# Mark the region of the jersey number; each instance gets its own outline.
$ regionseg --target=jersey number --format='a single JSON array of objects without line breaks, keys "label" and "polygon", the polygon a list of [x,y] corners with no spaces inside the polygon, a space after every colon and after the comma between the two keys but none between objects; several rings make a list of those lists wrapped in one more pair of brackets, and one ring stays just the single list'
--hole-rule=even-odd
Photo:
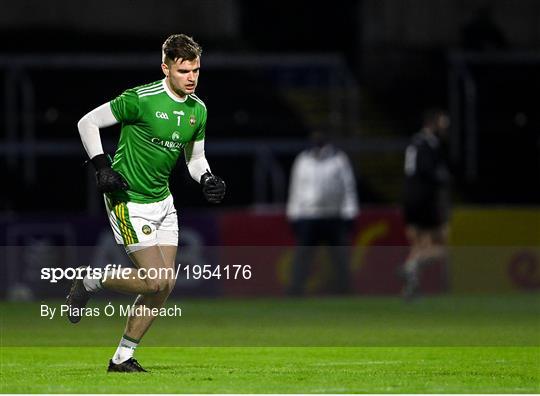
[{"label": "jersey number", "polygon": [[186,114],[182,111],[173,111],[174,114],[177,115],[177,126],[180,126],[181,118],[181,117],[185,115]]}]

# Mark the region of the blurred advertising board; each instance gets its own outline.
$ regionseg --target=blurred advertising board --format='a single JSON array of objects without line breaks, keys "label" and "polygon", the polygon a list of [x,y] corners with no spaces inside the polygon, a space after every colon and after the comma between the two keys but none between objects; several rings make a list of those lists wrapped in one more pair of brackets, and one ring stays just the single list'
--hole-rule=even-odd
[{"label": "blurred advertising board", "polygon": [[451,238],[452,252],[452,261],[450,285],[453,292],[498,292],[524,290],[540,290],[540,209],[532,208],[513,209],[501,208],[492,209],[470,208],[458,208],[453,211]]},{"label": "blurred advertising board", "polygon": [[[186,211],[180,214],[180,246],[177,258],[178,274],[175,295],[284,296],[291,281],[292,266],[296,247],[291,228],[283,212],[264,213],[245,209],[216,211]],[[436,263],[423,270],[421,291],[425,293],[456,292],[492,292],[540,289],[540,211],[533,209],[475,209],[459,208],[454,211],[451,226],[450,264]],[[27,299],[45,297],[64,297],[70,282],[44,282],[40,276],[43,267],[69,268],[81,266],[104,267],[108,264],[131,265],[123,249],[114,243],[109,226],[102,217],[57,215],[52,216],[30,215],[1,220],[0,224],[1,256],[5,265],[0,266],[0,296],[16,299]],[[401,213],[398,207],[365,207],[356,221],[349,246],[345,247],[349,260],[351,292],[361,295],[399,295],[403,283],[395,274],[409,252]],[[335,271],[331,250],[319,246],[313,258],[306,283],[306,292],[310,295],[330,294]]]}]

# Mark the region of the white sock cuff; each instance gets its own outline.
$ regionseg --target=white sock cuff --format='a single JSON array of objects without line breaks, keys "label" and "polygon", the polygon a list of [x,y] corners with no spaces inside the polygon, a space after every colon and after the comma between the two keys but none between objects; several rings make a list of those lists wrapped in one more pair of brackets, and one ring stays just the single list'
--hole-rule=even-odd
[{"label": "white sock cuff", "polygon": [[114,364],[119,364],[133,357],[134,353],[139,341],[131,338],[125,335],[124,335],[121,340],[117,349],[112,359]]},{"label": "white sock cuff", "polygon": [[87,292],[95,292],[102,289],[103,288],[101,279],[97,279],[89,278],[87,274],[83,279],[83,284]]},{"label": "white sock cuff", "polygon": [[124,335],[121,340],[120,345],[120,346],[128,348],[135,349],[138,345],[139,341],[133,339]]}]

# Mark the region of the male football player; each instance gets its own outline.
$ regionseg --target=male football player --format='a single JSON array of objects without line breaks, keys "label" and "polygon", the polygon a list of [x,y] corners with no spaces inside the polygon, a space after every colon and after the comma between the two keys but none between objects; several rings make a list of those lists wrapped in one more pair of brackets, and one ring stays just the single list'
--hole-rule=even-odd
[{"label": "male football player", "polygon": [[[205,105],[195,94],[199,76],[202,49],[192,38],[182,34],[175,34],[167,38],[162,47],[162,68],[164,79],[127,90],[119,96],[86,114],[77,124],[83,145],[96,171],[97,188],[104,196],[106,209],[116,242],[123,245],[135,267],[122,277],[106,273],[100,280],[88,276],[74,281],[67,299],[70,310],[69,320],[76,324],[81,318],[81,312],[90,297],[101,289],[105,289],[137,295],[134,307],[159,308],[163,306],[175,283],[173,272],[157,272],[162,268],[174,268],[178,242],[178,226],[176,210],[168,184],[169,175],[183,150],[191,177],[201,184],[203,193],[210,203],[219,203],[224,198],[226,187],[222,179],[212,174],[204,153],[204,147],[207,112]],[[108,366],[108,372],[138,372],[145,371],[133,357],[135,349],[155,318],[151,315],[129,316],[122,339]],[[112,162],[103,151],[99,129],[121,123],[121,133],[117,149]],[[161,275],[151,279],[149,273]]]},{"label": "male football player", "polygon": [[447,259],[447,250],[449,207],[449,187],[450,175],[444,150],[442,144],[446,136],[450,121],[446,112],[439,109],[430,109],[425,112],[422,129],[413,138],[406,150],[404,167],[405,177],[404,202],[403,207],[406,226],[406,233],[411,245],[410,252],[402,269],[402,274],[405,279],[403,294],[404,298],[411,298],[417,293],[419,286],[419,277],[421,268],[428,264]]}]

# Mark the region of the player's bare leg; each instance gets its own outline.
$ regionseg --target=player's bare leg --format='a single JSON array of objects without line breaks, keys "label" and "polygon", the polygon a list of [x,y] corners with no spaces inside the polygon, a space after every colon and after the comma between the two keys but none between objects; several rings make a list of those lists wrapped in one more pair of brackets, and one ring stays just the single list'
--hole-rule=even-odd
[{"label": "player's bare leg", "polygon": [[423,236],[421,252],[419,254],[421,263],[428,262],[440,260],[446,258],[447,254],[448,226],[444,225],[444,226],[429,231]]},{"label": "player's bare leg", "polygon": [[[74,279],[69,293],[66,300],[66,304],[70,307],[69,311],[68,318],[72,323],[77,323],[81,320],[82,312],[91,296],[101,289],[106,289],[128,294],[152,294],[157,292],[161,286],[157,280],[146,279],[141,277],[137,269],[127,268],[115,268],[108,271],[100,278],[91,278],[88,274],[82,279]],[[145,249],[140,251],[141,256],[146,256],[143,262],[155,262],[162,266],[162,260],[161,255],[156,255],[153,251],[144,252],[149,249]]]},{"label": "player's bare leg", "polygon": [[140,267],[146,270],[153,268],[158,269],[166,266],[162,253],[158,246],[153,246],[134,252],[130,256],[137,269],[130,268],[112,269],[105,273],[101,279],[91,278],[87,275],[84,279],[75,279],[67,298],[66,304],[70,306],[69,320],[73,323],[78,323],[82,316],[80,311],[85,307],[87,302],[92,295],[99,290],[104,288],[110,290],[128,294],[150,294],[154,295],[169,287],[166,279],[152,279],[143,275],[139,272]]},{"label": "player's bare leg", "polygon": [[422,246],[421,245],[421,236],[422,232],[417,227],[413,226],[408,226],[406,229],[406,236],[409,242],[410,247],[403,269],[406,272],[413,272],[417,269],[417,264],[416,264],[421,253]]},{"label": "player's bare leg", "polygon": [[411,298],[416,294],[419,284],[418,270],[419,266],[419,260],[422,249],[422,231],[418,228],[414,226],[408,226],[406,229],[406,235],[410,245],[409,253],[403,266],[400,270],[400,276],[404,279],[405,283],[402,292],[403,297],[407,299]]},{"label": "player's bare leg", "polygon": [[442,279],[443,283],[447,283],[448,248],[447,248],[449,229],[447,225],[444,225],[440,227],[429,231],[422,242],[421,250],[418,255],[418,272],[420,272],[426,267],[435,264],[439,264],[443,265],[443,277]]},{"label": "player's bare leg", "polygon": [[[151,267],[159,271],[159,268],[165,268],[166,266],[161,251],[157,245],[152,246],[130,253],[129,256],[137,269],[122,268],[122,274],[128,275],[120,277],[111,273],[107,277],[102,283],[103,288],[114,291],[130,294],[154,294],[159,292],[165,288],[166,284],[165,280],[159,279],[151,279],[142,272],[148,272]],[[145,269],[140,272],[139,269]]]},{"label": "player's bare leg", "polygon": [[177,246],[173,245],[159,245],[165,263],[171,267],[175,268],[176,259],[177,251]]},{"label": "player's bare leg", "polygon": [[419,244],[420,232],[418,228],[413,226],[407,226],[406,231],[406,236],[409,242],[410,248],[409,253],[406,259],[406,263],[416,259],[418,255],[419,248]]},{"label": "player's bare leg", "polygon": [[174,286],[175,281],[174,266],[174,258],[176,254],[176,246],[168,246],[164,252],[160,246],[153,246],[132,253],[129,255],[139,272],[145,272],[147,276],[141,275],[151,292],[138,295],[133,306],[143,314],[128,316],[124,334],[116,351],[109,364],[108,371],[145,371],[133,357],[134,351],[141,339],[155,320],[155,316],[150,313],[153,308],[162,308]]},{"label": "player's bare leg", "polygon": [[[163,307],[175,284],[174,272],[177,247],[167,245],[165,246],[156,246],[133,253],[129,256],[138,268],[143,268],[148,269],[153,267],[155,262],[160,266],[155,269],[162,268],[170,269],[160,274],[160,279],[155,279],[152,288],[157,290],[153,293],[149,294],[141,294],[136,298],[134,306],[144,306],[150,309]],[[128,318],[125,330],[125,335],[136,340],[140,340],[152,324],[155,318],[153,315],[145,315],[141,316],[132,316]],[[137,253],[146,252],[143,254],[137,254]]]},{"label": "player's bare leg", "polygon": [[429,230],[420,230],[413,227],[407,230],[407,235],[411,243],[411,249],[404,267],[404,272],[406,283],[403,292],[404,297],[409,298],[414,296],[419,286],[419,275],[423,267],[441,261],[445,263],[448,255],[447,249],[448,231],[448,225]]}]

